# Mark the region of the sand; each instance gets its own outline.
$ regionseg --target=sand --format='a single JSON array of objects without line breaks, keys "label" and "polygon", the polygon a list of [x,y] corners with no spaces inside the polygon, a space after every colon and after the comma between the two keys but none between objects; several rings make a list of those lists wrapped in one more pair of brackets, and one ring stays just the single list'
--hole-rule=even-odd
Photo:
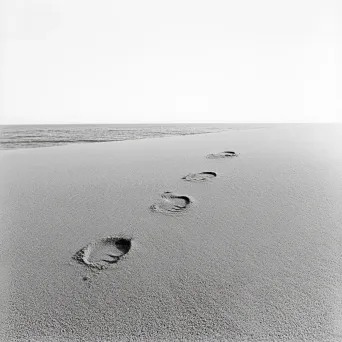
[{"label": "sand", "polygon": [[[0,341],[342,341],[342,125],[279,125],[262,129],[237,130],[211,134],[117,142],[7,151],[1,151],[0,184],[1,236],[0,243]],[[106,255],[109,259],[100,263],[103,267],[92,267],[72,257],[84,247],[86,260],[95,263]],[[223,158],[205,158],[224,151],[235,151],[239,156]]]}]

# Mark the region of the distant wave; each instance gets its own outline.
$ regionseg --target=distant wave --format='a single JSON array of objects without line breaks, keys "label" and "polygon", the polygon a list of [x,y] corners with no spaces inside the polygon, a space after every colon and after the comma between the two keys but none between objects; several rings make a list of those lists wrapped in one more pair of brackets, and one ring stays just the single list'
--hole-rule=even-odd
[{"label": "distant wave", "polygon": [[0,149],[8,149],[48,147],[79,143],[95,143],[117,141],[131,140],[182,135],[191,135],[218,132],[230,129],[232,125],[212,124],[170,124],[166,125],[42,125],[0,126]]}]

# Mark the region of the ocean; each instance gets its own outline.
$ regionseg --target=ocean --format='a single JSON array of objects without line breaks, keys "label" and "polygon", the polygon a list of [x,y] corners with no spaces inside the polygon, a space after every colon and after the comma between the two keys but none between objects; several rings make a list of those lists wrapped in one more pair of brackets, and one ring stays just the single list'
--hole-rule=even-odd
[{"label": "ocean", "polygon": [[132,140],[149,138],[175,136],[176,135],[188,135],[218,132],[230,129],[236,129],[243,125],[235,124],[81,124],[83,125],[75,124],[71,125],[16,125],[0,126],[0,149],[5,150],[14,149],[46,147],[70,144],[75,143],[94,143],[114,141]]}]

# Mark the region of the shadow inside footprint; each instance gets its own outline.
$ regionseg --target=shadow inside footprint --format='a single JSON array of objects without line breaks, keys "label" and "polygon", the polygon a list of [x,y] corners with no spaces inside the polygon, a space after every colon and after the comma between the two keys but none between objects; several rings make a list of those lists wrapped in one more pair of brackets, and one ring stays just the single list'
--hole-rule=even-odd
[{"label": "shadow inside footprint", "polygon": [[115,241],[115,243],[116,247],[125,254],[130,250],[131,246],[131,240],[122,238],[121,238]]},{"label": "shadow inside footprint", "polygon": [[198,173],[191,173],[181,178],[187,181],[191,181],[196,182],[206,181],[211,179],[217,177],[217,174],[214,172],[202,172]]},{"label": "shadow inside footprint", "polygon": [[212,159],[227,158],[232,157],[236,157],[239,155],[232,151],[223,151],[223,152],[212,154],[207,155],[207,158]]},{"label": "shadow inside footprint", "polygon": [[185,211],[191,203],[191,199],[187,196],[181,195],[177,195],[167,191],[162,194],[159,202],[155,204],[153,204],[150,208],[152,211],[159,212],[166,214],[179,214]]},{"label": "shadow inside footprint", "polygon": [[131,247],[131,239],[122,238],[114,237],[107,237],[95,242],[89,244],[76,252],[73,258],[79,262],[89,267],[99,269],[106,269],[109,265],[117,263],[125,254],[127,254]]}]

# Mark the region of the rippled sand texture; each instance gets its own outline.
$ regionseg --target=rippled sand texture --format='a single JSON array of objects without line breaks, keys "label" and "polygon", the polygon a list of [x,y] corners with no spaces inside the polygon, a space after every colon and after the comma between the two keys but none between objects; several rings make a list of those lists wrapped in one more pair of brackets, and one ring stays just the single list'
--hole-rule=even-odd
[{"label": "rippled sand texture", "polygon": [[[338,125],[281,125],[273,127],[169,138],[5,151],[0,152],[0,341],[91,341],[266,341],[317,342],[342,341],[342,176],[342,128]],[[206,158],[221,151],[236,151],[237,157]],[[204,172],[213,172],[218,176],[205,180]]]}]

